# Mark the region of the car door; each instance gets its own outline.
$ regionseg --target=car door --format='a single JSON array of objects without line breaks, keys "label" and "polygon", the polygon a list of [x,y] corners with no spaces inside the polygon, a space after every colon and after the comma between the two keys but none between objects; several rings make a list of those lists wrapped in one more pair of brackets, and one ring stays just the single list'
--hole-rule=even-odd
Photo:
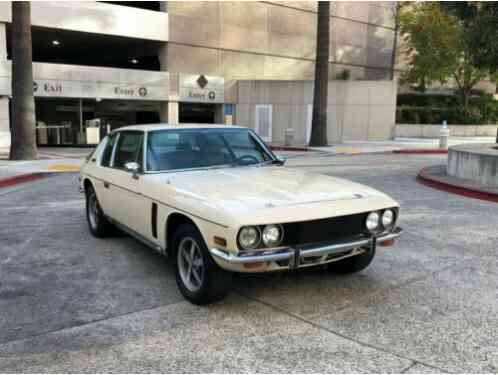
[{"label": "car door", "polygon": [[110,133],[104,141],[105,145],[99,160],[92,161],[94,166],[91,171],[92,182],[96,191],[100,206],[101,206],[105,215],[112,217],[112,206],[110,201],[111,195],[111,189],[109,189],[109,175],[114,172],[111,168],[111,162],[117,141],[118,137],[118,133]]},{"label": "car door", "polygon": [[[141,186],[144,182],[142,173],[143,169],[144,132],[140,131],[120,131],[107,177],[107,189],[106,198],[110,207],[109,214],[116,221],[143,236],[145,235],[145,230],[148,208],[150,205],[145,197],[141,193]],[[138,163],[140,168],[137,173],[133,173],[126,168],[126,163],[134,162]]]}]

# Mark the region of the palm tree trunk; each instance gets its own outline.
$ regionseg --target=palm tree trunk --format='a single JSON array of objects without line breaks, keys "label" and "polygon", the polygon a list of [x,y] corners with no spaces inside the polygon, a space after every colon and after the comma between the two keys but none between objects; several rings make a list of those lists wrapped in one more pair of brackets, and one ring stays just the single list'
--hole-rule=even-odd
[{"label": "palm tree trunk", "polygon": [[13,125],[11,134],[12,136],[10,155],[10,160],[31,160],[37,158],[35,119],[35,110],[33,92],[32,51],[31,28],[31,14],[29,1],[12,1],[12,98],[13,102],[12,111],[13,117],[12,121]]},{"label": "palm tree trunk", "polygon": [[394,12],[393,16],[395,21],[395,25],[393,43],[393,48],[391,56],[391,62],[390,81],[394,80],[395,76],[396,56],[397,50],[398,48],[397,43],[398,45],[399,23],[399,15],[400,7],[399,2],[396,2],[393,6],[393,12]]},{"label": "palm tree trunk", "polygon": [[310,142],[310,146],[327,146],[327,114],[328,80],[329,56],[329,43],[330,35],[329,26],[330,14],[328,1],[319,1],[318,6],[317,35],[315,72],[313,106],[312,123]]}]

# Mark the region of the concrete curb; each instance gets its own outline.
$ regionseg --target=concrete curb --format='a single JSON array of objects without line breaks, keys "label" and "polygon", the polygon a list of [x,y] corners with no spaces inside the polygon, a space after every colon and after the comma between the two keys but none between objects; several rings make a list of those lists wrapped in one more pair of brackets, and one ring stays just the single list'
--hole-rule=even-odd
[{"label": "concrete curb", "polygon": [[35,173],[23,174],[15,176],[2,179],[0,179],[0,189],[24,183],[33,181],[47,177],[52,173],[44,172],[37,172]]},{"label": "concrete curb", "polygon": [[394,150],[393,153],[402,154],[447,154],[449,150],[445,149],[401,149],[399,150]]},{"label": "concrete curb", "polygon": [[270,146],[270,149],[274,151],[299,151],[306,152],[310,151],[310,149],[306,147],[282,146]]},{"label": "concrete curb", "polygon": [[454,184],[440,177],[435,176],[430,173],[431,167],[425,167],[418,172],[417,180],[424,185],[443,191],[467,197],[498,203],[498,194],[475,187],[471,187],[463,184]]}]

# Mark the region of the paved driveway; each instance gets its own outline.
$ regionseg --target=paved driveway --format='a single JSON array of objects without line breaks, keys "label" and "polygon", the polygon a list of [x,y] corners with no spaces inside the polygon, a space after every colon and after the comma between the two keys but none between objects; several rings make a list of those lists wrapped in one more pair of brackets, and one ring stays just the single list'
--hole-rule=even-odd
[{"label": "paved driveway", "polygon": [[234,281],[232,294],[223,302],[207,307],[197,307],[184,301],[177,290],[170,263],[127,236],[98,241],[89,235],[85,222],[82,196],[76,192],[77,176],[73,174],[59,175],[0,192],[0,372],[307,372],[498,372],[498,205],[448,194],[418,184],[414,177],[420,167],[444,162],[441,156],[366,155],[362,156],[294,158],[289,162],[292,166],[346,177],[385,191],[400,201],[402,206],[401,223],[406,233],[394,248],[379,248],[378,256],[367,270],[353,276],[339,276],[320,270],[288,274],[238,277]]}]

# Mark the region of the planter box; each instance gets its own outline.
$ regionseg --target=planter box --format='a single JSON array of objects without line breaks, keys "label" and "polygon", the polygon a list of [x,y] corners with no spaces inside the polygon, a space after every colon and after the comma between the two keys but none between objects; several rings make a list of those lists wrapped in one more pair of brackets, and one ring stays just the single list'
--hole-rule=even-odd
[{"label": "planter box", "polygon": [[[395,124],[394,136],[399,137],[433,138],[438,138],[442,124]],[[455,137],[496,137],[498,125],[448,125],[450,132],[450,136]]]}]

